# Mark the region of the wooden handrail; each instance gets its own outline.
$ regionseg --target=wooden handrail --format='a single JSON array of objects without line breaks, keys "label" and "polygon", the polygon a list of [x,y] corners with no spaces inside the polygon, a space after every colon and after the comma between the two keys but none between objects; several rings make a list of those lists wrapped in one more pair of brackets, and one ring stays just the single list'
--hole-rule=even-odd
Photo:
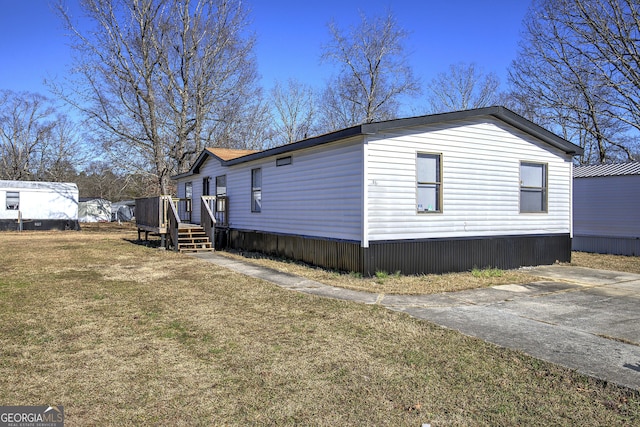
[{"label": "wooden handrail", "polygon": [[212,206],[215,206],[216,200],[216,196],[201,196],[201,225],[204,229],[206,234],[215,247],[215,225],[217,221],[213,212]]},{"label": "wooden handrail", "polygon": [[178,234],[180,223],[181,222],[175,205],[171,197],[167,196],[162,196],[165,200],[166,213],[168,233],[173,244],[174,251],[178,251]]}]

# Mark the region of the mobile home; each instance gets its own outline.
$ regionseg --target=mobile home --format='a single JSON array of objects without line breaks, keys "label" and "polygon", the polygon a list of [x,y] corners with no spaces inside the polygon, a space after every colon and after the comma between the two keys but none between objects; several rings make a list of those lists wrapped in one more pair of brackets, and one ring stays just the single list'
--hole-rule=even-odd
[{"label": "mobile home", "polygon": [[[407,274],[462,271],[477,267],[511,268],[570,260],[571,253],[572,213],[572,160],[582,149],[502,107],[478,109],[365,124],[263,151],[251,152],[212,148],[204,150],[188,172],[176,176],[179,198],[194,201],[185,206],[195,206],[200,196],[209,195],[217,197],[216,210],[224,209],[225,219],[217,231],[227,237],[223,241],[231,248],[262,252],[301,260],[312,264],[370,275],[377,271],[400,272]],[[192,209],[188,212],[189,222],[200,223],[202,210]]]},{"label": "mobile home", "polygon": [[12,181],[0,180],[0,230],[45,230],[56,229],[60,230],[71,229],[75,230],[79,229],[78,222],[78,189],[75,183],[42,182],[28,181]]}]

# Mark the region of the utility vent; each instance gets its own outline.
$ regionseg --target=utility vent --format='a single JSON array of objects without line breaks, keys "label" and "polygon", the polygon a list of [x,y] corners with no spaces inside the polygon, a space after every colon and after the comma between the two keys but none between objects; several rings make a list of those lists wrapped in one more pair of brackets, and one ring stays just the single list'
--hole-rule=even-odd
[{"label": "utility vent", "polygon": [[276,159],[276,166],[283,166],[292,164],[292,157],[290,156],[286,156],[288,157],[283,157]]}]

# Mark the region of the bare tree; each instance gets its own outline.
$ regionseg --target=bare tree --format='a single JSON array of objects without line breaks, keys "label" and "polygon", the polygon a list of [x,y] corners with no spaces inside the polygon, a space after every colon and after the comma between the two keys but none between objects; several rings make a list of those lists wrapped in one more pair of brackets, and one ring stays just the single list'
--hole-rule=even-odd
[{"label": "bare tree", "polygon": [[277,81],[272,89],[270,99],[273,109],[271,116],[273,132],[272,139],[274,145],[288,144],[305,138],[311,135],[317,131],[317,127],[315,123],[316,113],[316,108],[315,95],[312,88],[300,82],[293,79],[289,79],[286,84]]},{"label": "bare tree", "polygon": [[449,71],[440,73],[427,84],[428,90],[429,113],[436,113],[485,107],[498,104],[500,81],[496,74],[491,72],[485,74],[475,63],[457,63],[449,66]]},{"label": "bare tree", "polygon": [[70,181],[76,174],[76,167],[86,160],[84,146],[76,123],[58,109],[51,100],[37,93],[0,91],[0,179],[23,180]]},{"label": "bare tree", "polygon": [[249,103],[239,102],[228,106],[221,112],[217,132],[215,139],[217,147],[226,147],[242,149],[251,149],[255,150],[263,148],[265,142],[269,137],[270,116],[267,103],[262,97],[260,91],[256,91],[253,95],[249,96]]},{"label": "bare tree", "polygon": [[31,180],[38,179],[38,173],[39,159],[45,159],[44,149],[52,137],[52,130],[55,126],[54,116],[55,111],[49,100],[41,95],[33,93],[16,93],[9,91],[1,91],[0,96],[0,178],[14,180]]},{"label": "bare tree", "polygon": [[72,79],[63,85],[53,85],[56,92],[86,115],[96,138],[102,140],[105,148],[121,166],[132,172],[154,174],[162,193],[170,191],[170,175],[187,170],[198,153],[207,145],[248,143],[227,132],[252,111],[250,104],[259,94],[253,48],[253,39],[246,36],[247,14],[239,0],[81,0],[84,13],[95,27],[91,30],[81,30],[60,2],[58,10],[73,39],[76,58]]},{"label": "bare tree", "polygon": [[73,181],[79,168],[92,157],[96,155],[95,151],[91,153],[87,151],[82,135],[79,124],[74,121],[66,115],[60,113],[55,116],[55,126],[51,129],[50,138],[47,139],[39,152],[38,160],[37,173],[38,179],[57,182],[68,181]]},{"label": "bare tree", "polygon": [[525,20],[525,30],[518,57],[510,67],[509,78],[512,88],[512,98],[519,100],[516,109],[538,123],[548,126],[585,149],[581,162],[585,163],[632,159],[640,129],[640,57],[638,53],[640,46],[640,7],[637,2],[622,0],[539,0],[534,3]]},{"label": "bare tree", "polygon": [[339,69],[338,76],[330,81],[323,95],[322,114],[325,130],[332,130],[357,124],[389,119],[396,117],[400,98],[404,96],[414,96],[420,92],[420,86],[409,65],[403,43],[408,34],[399,27],[393,14],[389,12],[385,17],[369,20],[362,14],[360,25],[353,27],[345,34],[333,22],[328,25],[332,41],[324,47],[322,59],[338,65]]}]

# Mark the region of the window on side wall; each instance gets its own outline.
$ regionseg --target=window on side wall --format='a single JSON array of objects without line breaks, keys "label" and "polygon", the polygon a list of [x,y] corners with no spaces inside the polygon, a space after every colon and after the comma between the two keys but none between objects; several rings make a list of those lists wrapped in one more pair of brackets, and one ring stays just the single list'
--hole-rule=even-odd
[{"label": "window on side wall", "polygon": [[6,209],[9,210],[19,210],[19,192],[6,192]]},{"label": "window on side wall", "polygon": [[227,193],[226,175],[222,175],[215,178],[215,184],[216,206],[216,212],[224,212],[226,207],[225,202],[226,204],[224,197],[226,197]]},{"label": "window on side wall", "polygon": [[217,176],[215,179],[215,187],[216,185],[215,194],[217,196],[226,196],[227,192],[226,175],[220,175],[222,176]]},{"label": "window on side wall", "polygon": [[185,208],[186,212],[192,212],[192,205],[193,189],[192,182],[188,182],[186,183],[185,184],[185,197],[186,201],[185,204]]},{"label": "window on side wall", "polygon": [[547,213],[547,197],[548,189],[547,168],[546,164],[537,163],[521,162],[520,167],[520,213]]},{"label": "window on side wall", "polygon": [[417,213],[437,213],[442,212],[442,179],[441,154],[418,153],[417,158]]},{"label": "window on side wall", "polygon": [[251,211],[254,212],[261,212],[261,199],[262,181],[262,177],[261,168],[251,169],[251,188],[252,192]]}]

